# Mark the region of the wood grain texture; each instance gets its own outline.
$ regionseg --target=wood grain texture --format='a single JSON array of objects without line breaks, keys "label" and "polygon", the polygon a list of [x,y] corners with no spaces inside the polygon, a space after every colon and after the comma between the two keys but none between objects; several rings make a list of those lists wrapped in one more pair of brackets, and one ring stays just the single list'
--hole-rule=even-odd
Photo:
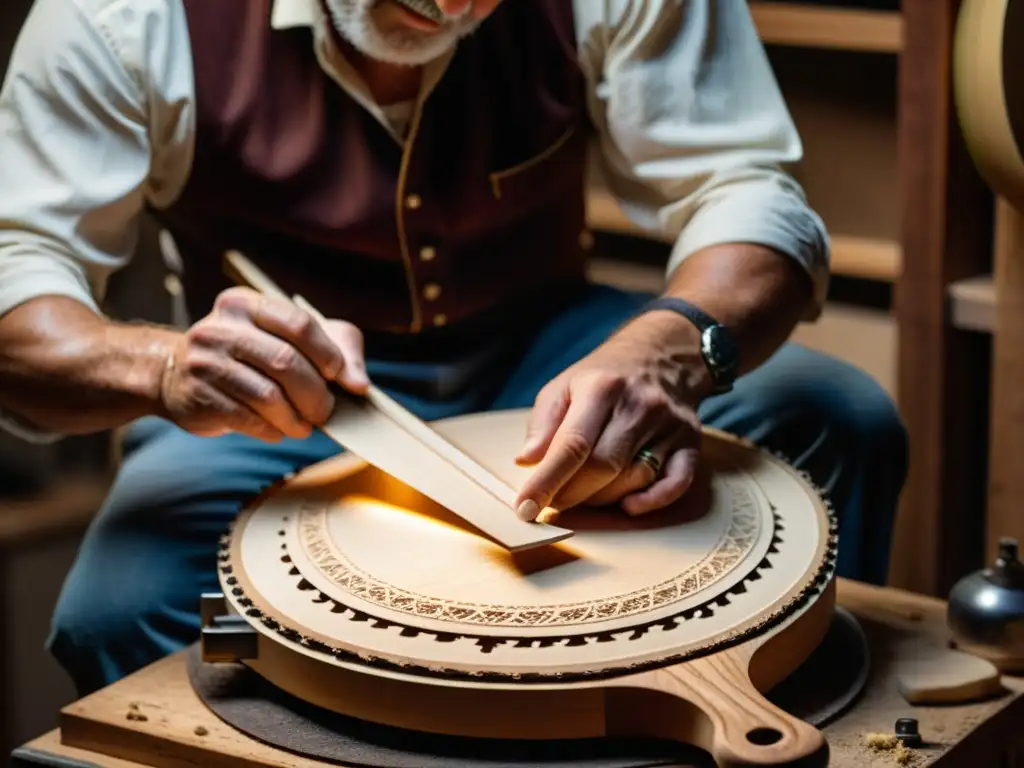
[{"label": "wood grain texture", "polygon": [[952,649],[928,639],[912,637],[898,644],[895,651],[900,669],[897,680],[901,694],[910,704],[940,704],[967,703],[996,695],[1002,691],[1001,675],[993,664],[976,656]]},{"label": "wood grain texture", "polygon": [[750,6],[754,20],[763,41],[770,44],[884,53],[896,53],[903,48],[903,26],[899,11],[873,10],[809,5],[804,3],[751,2]]},{"label": "wood grain texture", "polygon": [[[864,695],[851,711],[823,731],[830,745],[832,768],[894,768],[892,754],[868,749],[863,741],[866,733],[890,733],[897,717],[915,716],[928,747],[915,752],[914,768],[972,768],[997,764],[1020,740],[1019,722],[1024,715],[1023,682],[1005,678],[1008,694],[993,700],[967,705],[909,707],[897,690],[895,644],[912,635],[941,643],[945,633],[944,602],[914,594],[838,580],[838,602],[856,615],[863,625],[871,642],[874,671]],[[184,653],[167,658],[65,708],[62,716],[63,736],[58,732],[48,734],[28,745],[43,753],[86,760],[102,768],[137,768],[141,766],[235,768],[327,768],[326,764],[275,750],[235,731],[207,710],[188,684]],[[125,716],[134,702],[147,717],[146,721],[130,721]]]},{"label": "wood grain texture", "polygon": [[986,555],[990,562],[996,557],[999,538],[1009,536],[1024,542],[1024,515],[1021,510],[1024,499],[1024,469],[1020,463],[1024,452],[1024,213],[1000,200],[997,217],[995,257],[996,319],[993,346],[991,425],[986,544]]},{"label": "wood grain texture", "polygon": [[[319,484],[302,472],[240,514],[218,557],[227,611],[245,618],[257,635],[256,653],[246,652],[246,664],[278,688],[325,709],[379,724],[447,735],[493,738],[586,738],[614,734],[657,735],[705,748],[724,766],[826,765],[827,748],[819,733],[766,703],[761,692],[797,668],[821,642],[832,619],[835,521],[811,484],[787,463],[741,439],[705,429],[700,476],[683,500],[656,515],[635,519],[614,508],[571,510],[563,516],[575,535],[571,543],[515,558],[461,527],[447,510],[390,483],[384,474],[345,454],[317,465]],[[442,437],[467,451],[498,478],[515,486],[529,470],[513,460],[530,411],[522,409],[449,418],[432,425]]]},{"label": "wood grain texture", "polygon": [[894,297],[899,327],[899,407],[909,434],[910,465],[896,529],[889,583],[929,594],[946,594],[957,578],[980,565],[983,536],[980,511],[984,507],[985,455],[974,447],[987,443],[987,352],[982,338],[953,328],[948,321],[948,293],[951,283],[987,271],[991,230],[991,197],[971,162],[956,124],[951,95],[951,52],[958,0],[903,0],[905,46],[900,59],[899,154],[903,199],[903,272]]},{"label": "wood grain texture", "polygon": [[987,556],[994,559],[1000,536],[1024,537],[1024,518],[1020,513],[1020,503],[1024,495],[1024,478],[1019,459],[1024,449],[1024,301],[1024,94],[1019,82],[1024,62],[1024,3],[1019,0],[964,0],[957,30],[955,72],[957,112],[974,161],[999,198],[996,215],[993,290],[989,293],[993,340],[991,428],[986,547]]}]

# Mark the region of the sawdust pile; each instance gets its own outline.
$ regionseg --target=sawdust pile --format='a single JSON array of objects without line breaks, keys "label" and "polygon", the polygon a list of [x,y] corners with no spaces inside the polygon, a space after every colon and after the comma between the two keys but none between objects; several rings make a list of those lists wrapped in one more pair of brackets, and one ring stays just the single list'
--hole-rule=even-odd
[{"label": "sawdust pile", "polygon": [[892,734],[870,733],[864,735],[864,743],[870,749],[876,752],[890,752],[896,765],[905,766],[912,765],[916,759],[914,753],[909,749],[905,747],[902,741]]}]

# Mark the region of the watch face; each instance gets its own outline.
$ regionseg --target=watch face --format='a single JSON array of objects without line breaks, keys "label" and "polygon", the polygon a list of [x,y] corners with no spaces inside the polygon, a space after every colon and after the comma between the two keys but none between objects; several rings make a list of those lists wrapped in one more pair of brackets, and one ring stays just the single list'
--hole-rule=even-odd
[{"label": "watch face", "polygon": [[706,328],[702,334],[702,352],[707,363],[712,368],[712,372],[716,377],[723,376],[731,376],[738,367],[739,363],[738,351],[727,331],[721,326],[716,325]]}]

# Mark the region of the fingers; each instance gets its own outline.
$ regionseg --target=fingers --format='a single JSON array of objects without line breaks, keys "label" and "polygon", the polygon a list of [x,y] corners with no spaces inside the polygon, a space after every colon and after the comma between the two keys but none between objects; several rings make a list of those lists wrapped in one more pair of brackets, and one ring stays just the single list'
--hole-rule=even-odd
[{"label": "fingers", "polygon": [[271,427],[276,432],[295,439],[304,439],[310,435],[312,428],[308,421],[301,417],[278,384],[256,370],[214,350],[198,347],[191,352],[188,359],[188,372],[196,379],[235,403],[236,407],[228,408],[207,388],[200,389],[211,399],[207,406],[213,405],[225,418],[234,422],[242,421],[242,429],[247,432],[262,429],[248,423],[246,411],[250,412]]},{"label": "fingers", "polygon": [[549,448],[521,489],[517,502],[521,516],[527,519],[534,519],[541,509],[549,505],[561,489],[587,461],[603,430],[618,399],[619,391],[614,379],[594,378],[580,381],[573,390],[568,392],[569,404],[564,416],[551,439]]},{"label": "fingers", "polygon": [[678,501],[691,486],[696,472],[699,450],[693,447],[685,447],[672,453],[665,464],[661,477],[645,488],[622,498],[622,507],[629,515],[636,516],[646,514],[666,507]]},{"label": "fingers", "polygon": [[[659,439],[653,438],[640,443],[637,449],[633,452],[628,464],[618,475],[587,499],[586,503],[593,506],[601,506],[617,502],[629,494],[648,487],[660,477],[669,457],[680,443],[680,435],[678,431],[663,436]],[[648,450],[657,462],[657,468],[637,457],[641,450]]]},{"label": "fingers", "polygon": [[345,362],[338,379],[342,386],[356,394],[364,394],[370,385],[365,363],[363,334],[355,325],[347,322],[333,320],[327,322],[324,327],[327,334],[341,351]]},{"label": "fingers", "polygon": [[535,405],[530,413],[525,443],[516,461],[522,464],[533,464],[540,460],[546,453],[556,432],[565,416],[569,406],[568,389],[561,379],[557,379],[539,392]]},{"label": "fingers", "polygon": [[[239,373],[245,380],[250,390],[266,390],[267,395],[276,398],[279,393],[294,410],[308,433],[312,424],[322,424],[332,412],[334,400],[323,377],[297,349],[283,340],[239,319],[231,318],[220,321],[199,323],[191,332],[192,341],[203,364],[194,371],[199,376],[223,377],[231,359],[249,367],[250,373]],[[212,358],[217,355],[224,358],[218,367],[213,366]],[[268,403],[277,413],[282,407]],[[286,434],[293,435],[294,431],[285,430]],[[253,378],[257,373],[260,383]]]},{"label": "fingers", "polygon": [[251,409],[219,391],[213,386],[198,379],[192,379],[187,392],[179,394],[179,399],[183,400],[182,408],[186,411],[184,415],[188,422],[187,427],[191,433],[206,437],[214,437],[234,432],[269,442],[278,442],[285,436]]},{"label": "fingers", "polygon": [[[667,396],[659,389],[639,387],[631,391],[627,389],[622,393],[613,415],[607,424],[587,461],[571,480],[563,486],[552,503],[557,508],[567,508],[584,503],[597,504],[610,485],[621,494],[651,481],[650,469],[635,460],[641,449],[659,440],[663,442],[677,439],[675,421],[670,418]],[[671,445],[663,443],[659,456],[667,455]]]},{"label": "fingers", "polygon": [[[354,364],[356,369],[364,368],[361,338],[357,345],[353,344],[352,333],[359,333],[352,325],[342,333],[335,327],[338,323],[333,323],[330,336],[327,328],[314,317],[291,302],[269,299],[249,289],[231,289],[218,296],[215,312],[248,319],[258,327],[290,344],[308,360],[324,379],[338,382],[345,386],[346,379],[352,375],[346,368],[346,351],[352,352],[359,361]],[[334,337],[344,338],[348,349],[344,351]]]}]

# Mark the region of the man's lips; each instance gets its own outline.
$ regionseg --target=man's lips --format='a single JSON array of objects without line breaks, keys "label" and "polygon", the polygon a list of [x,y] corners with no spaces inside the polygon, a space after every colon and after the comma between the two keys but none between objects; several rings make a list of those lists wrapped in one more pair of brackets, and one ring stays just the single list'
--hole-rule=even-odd
[{"label": "man's lips", "polygon": [[443,23],[444,19],[444,15],[433,0],[391,0],[393,4],[397,6],[406,13],[403,14],[419,22],[426,22],[430,29],[435,29]]}]

